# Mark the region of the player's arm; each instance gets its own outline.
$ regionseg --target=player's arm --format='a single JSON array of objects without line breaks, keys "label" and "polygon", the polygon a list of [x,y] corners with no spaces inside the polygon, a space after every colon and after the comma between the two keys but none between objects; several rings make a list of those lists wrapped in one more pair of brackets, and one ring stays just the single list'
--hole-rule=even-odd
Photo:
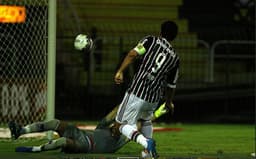
[{"label": "player's arm", "polygon": [[154,119],[158,118],[164,114],[165,114],[170,111],[171,111],[172,114],[174,112],[174,108],[173,99],[175,93],[177,78],[178,80],[179,68],[179,60],[177,60],[175,67],[170,71],[167,77],[167,84],[166,86],[164,103],[154,112],[154,115],[152,120],[156,120]]},{"label": "player's arm", "polygon": [[126,56],[118,70],[115,76],[115,80],[116,84],[121,84],[123,81],[123,73],[126,68],[139,56],[144,55],[149,48],[151,43],[152,43],[153,39],[153,37],[152,36],[148,36],[140,40],[140,41],[134,49],[130,50],[130,51]]},{"label": "player's arm", "polygon": [[166,88],[165,101],[165,107],[168,109],[173,110],[173,106],[174,108],[173,103],[173,99],[175,92],[175,88],[166,87],[168,88]]},{"label": "player's arm", "polygon": [[154,111],[153,116],[151,120],[153,121],[165,114],[169,112],[171,112],[173,115],[174,109],[174,105],[172,101],[174,95],[175,89],[173,88],[167,88],[166,92],[165,101],[165,102],[160,105],[157,110]]},{"label": "player's arm", "polygon": [[123,73],[126,68],[135,60],[138,55],[138,54],[134,49],[130,51],[126,56],[120,67],[117,72],[116,71],[115,77],[114,79],[116,84],[120,84],[123,83]]},{"label": "player's arm", "polygon": [[165,99],[166,107],[171,108],[172,106],[173,98],[175,93],[176,85],[179,74],[179,59],[177,59],[177,60],[174,67],[173,68],[168,74],[167,77],[167,82],[165,94]]}]

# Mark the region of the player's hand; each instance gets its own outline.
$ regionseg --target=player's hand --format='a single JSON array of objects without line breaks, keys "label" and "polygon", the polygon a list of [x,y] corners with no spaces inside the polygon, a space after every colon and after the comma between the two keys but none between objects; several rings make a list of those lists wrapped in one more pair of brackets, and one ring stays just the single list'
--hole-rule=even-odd
[{"label": "player's hand", "polygon": [[169,104],[163,103],[154,113],[152,120],[154,120],[165,114],[169,112],[171,112],[172,115],[174,111],[174,104],[172,103]]},{"label": "player's hand", "polygon": [[174,112],[174,105],[171,101],[171,103],[168,104],[167,102],[165,105],[166,109],[168,109],[168,112],[169,110],[172,115]]},{"label": "player's hand", "polygon": [[114,79],[116,84],[120,84],[123,83],[123,72],[118,71],[115,76]]}]

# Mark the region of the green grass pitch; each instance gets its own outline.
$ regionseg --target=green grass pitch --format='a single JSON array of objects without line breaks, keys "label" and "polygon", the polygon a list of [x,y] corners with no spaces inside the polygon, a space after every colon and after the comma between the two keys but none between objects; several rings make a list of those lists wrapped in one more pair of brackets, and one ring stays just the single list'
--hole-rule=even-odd
[{"label": "green grass pitch", "polygon": [[[154,137],[157,142],[157,149],[161,159],[253,159],[250,154],[255,151],[255,125],[221,124],[174,124],[170,125],[160,124],[155,124],[155,126],[160,126],[176,128],[182,128],[182,131],[171,131],[155,132]],[[122,159],[133,157],[139,157],[142,147],[134,142],[129,143],[114,154],[64,154],[58,150],[39,153],[17,153],[13,151],[16,146],[23,146],[38,145],[46,141],[46,139],[20,139],[12,142],[10,139],[0,139],[0,159],[5,159],[55,159],[106,159],[122,157]]]}]

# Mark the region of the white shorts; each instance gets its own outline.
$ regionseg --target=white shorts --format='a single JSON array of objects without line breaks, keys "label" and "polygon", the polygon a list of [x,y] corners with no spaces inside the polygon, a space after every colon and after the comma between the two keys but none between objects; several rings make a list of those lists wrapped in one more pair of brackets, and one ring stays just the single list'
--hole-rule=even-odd
[{"label": "white shorts", "polygon": [[157,106],[157,102],[155,103],[150,103],[139,98],[133,94],[126,93],[123,99],[123,100],[118,109],[117,115],[116,117],[116,121],[122,124],[128,124],[133,126],[136,127],[137,121],[140,119],[147,120],[151,120],[153,113]]}]

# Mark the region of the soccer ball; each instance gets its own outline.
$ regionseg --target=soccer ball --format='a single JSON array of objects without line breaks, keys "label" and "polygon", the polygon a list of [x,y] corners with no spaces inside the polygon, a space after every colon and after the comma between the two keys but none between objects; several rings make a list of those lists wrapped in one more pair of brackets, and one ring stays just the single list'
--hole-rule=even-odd
[{"label": "soccer ball", "polygon": [[93,45],[93,43],[92,39],[87,36],[88,35],[82,34],[78,34],[80,35],[77,35],[74,42],[74,46],[76,50],[91,49]]}]

